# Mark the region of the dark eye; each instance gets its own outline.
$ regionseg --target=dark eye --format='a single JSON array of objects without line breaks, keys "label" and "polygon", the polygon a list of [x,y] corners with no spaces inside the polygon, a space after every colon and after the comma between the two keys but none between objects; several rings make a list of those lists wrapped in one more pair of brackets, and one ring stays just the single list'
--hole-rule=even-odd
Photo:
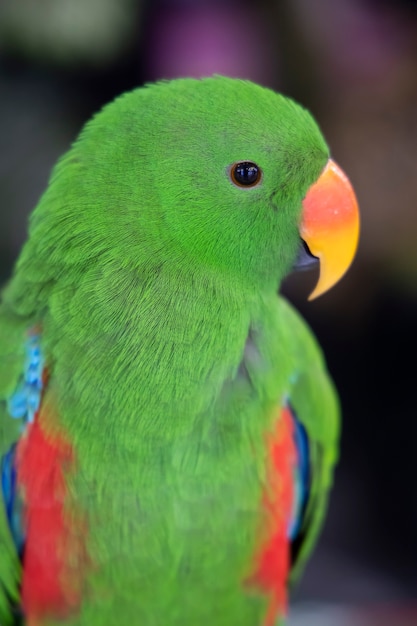
[{"label": "dark eye", "polygon": [[260,182],[262,173],[260,168],[255,163],[247,161],[239,162],[232,165],[230,172],[231,179],[233,183],[240,187],[249,187],[257,185]]}]

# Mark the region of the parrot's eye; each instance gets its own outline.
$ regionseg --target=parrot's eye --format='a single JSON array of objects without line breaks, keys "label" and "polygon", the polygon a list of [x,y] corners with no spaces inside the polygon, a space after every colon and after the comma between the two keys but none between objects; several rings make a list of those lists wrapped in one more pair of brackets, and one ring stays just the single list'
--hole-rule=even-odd
[{"label": "parrot's eye", "polygon": [[256,185],[260,182],[262,174],[261,169],[255,163],[247,161],[239,162],[232,165],[230,171],[230,175],[232,182],[236,185],[240,187],[251,187]]}]

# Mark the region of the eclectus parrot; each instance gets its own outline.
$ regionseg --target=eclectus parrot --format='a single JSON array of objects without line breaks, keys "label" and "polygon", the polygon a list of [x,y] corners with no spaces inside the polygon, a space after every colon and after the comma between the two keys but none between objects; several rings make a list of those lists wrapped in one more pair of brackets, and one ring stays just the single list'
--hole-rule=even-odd
[{"label": "eclectus parrot", "polygon": [[285,620],[288,588],[298,576],[321,527],[338,452],[339,409],[337,396],[318,346],[310,330],[279,292],[281,280],[299,265],[320,264],[320,275],[313,297],[329,289],[347,269],[355,253],[359,229],[358,206],[349,180],[331,159],[325,142],[312,116],[288,98],[247,81],[218,76],[200,80],[182,79],[148,85],[118,97],[88,122],[69,151],[55,166],[48,187],[31,215],[29,235],[3,294],[0,312],[0,623],[33,626],[111,626],[115,624],[146,626],[270,626]]}]

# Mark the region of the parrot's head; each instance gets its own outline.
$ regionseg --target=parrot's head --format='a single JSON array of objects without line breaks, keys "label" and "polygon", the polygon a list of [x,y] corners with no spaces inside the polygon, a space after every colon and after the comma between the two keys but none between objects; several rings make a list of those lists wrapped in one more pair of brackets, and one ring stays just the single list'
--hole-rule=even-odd
[{"label": "parrot's head", "polygon": [[[359,232],[358,206],[348,179],[329,157],[328,148],[319,129],[309,113],[290,99],[247,81],[217,76],[201,80],[183,79],[157,83],[125,94],[107,106],[88,123],[71,150],[57,167],[46,197],[60,198],[59,220],[68,224],[68,243],[60,247],[60,254],[81,258],[88,242],[89,256],[116,255],[127,264],[143,263],[143,259],[185,271],[213,271],[235,282],[276,289],[284,276],[307,260],[320,263],[321,275],[313,296],[323,293],[342,276],[353,259]],[[42,222],[42,201],[37,221]]]}]

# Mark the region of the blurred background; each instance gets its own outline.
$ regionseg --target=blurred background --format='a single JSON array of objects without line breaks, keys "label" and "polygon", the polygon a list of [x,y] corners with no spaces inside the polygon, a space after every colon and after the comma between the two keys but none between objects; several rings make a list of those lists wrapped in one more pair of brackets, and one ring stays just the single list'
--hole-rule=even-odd
[{"label": "blurred background", "polygon": [[0,0],[0,282],[6,279],[25,237],[27,217],[46,185],[52,164],[68,147],[90,115],[119,93],[155,79],[218,73],[251,79],[293,97],[312,110],[327,138],[334,158],[347,172],[357,192],[362,214],[362,235],[356,262],[340,285],[312,304],[305,299],[314,277],[291,277],[283,289],[311,325],[322,345],[341,396],[344,418],[341,454],[331,506],[321,541],[293,598],[292,626],[384,626],[417,625],[417,409],[415,401],[417,338],[417,68],[417,0],[169,0]]}]

